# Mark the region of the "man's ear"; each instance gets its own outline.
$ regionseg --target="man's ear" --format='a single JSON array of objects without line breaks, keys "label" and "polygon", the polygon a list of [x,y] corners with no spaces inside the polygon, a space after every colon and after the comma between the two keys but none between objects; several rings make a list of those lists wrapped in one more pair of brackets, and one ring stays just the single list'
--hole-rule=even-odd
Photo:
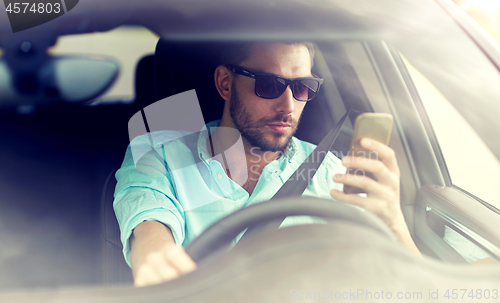
[{"label": "man's ear", "polygon": [[225,101],[229,101],[231,97],[231,87],[233,79],[233,74],[226,66],[220,65],[216,68],[214,75],[215,85],[217,90],[221,96]]}]

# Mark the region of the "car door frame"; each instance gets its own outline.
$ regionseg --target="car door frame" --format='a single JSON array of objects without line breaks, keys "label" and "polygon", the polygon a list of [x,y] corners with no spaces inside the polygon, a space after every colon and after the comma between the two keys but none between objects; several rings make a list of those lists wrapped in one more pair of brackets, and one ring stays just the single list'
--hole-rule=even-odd
[{"label": "car door frame", "polygon": [[[499,260],[496,256],[500,251],[500,232],[493,228],[494,222],[498,222],[500,211],[486,202],[452,184],[439,144],[414,84],[401,56],[397,51],[381,41],[365,43],[381,83],[386,93],[388,102],[394,111],[396,128],[400,131],[401,140],[412,171],[412,177],[402,173],[401,184],[402,190],[413,184],[418,191],[415,201],[409,204],[414,206],[414,229],[410,228],[419,249],[427,254],[447,261],[458,262],[465,262],[464,258],[448,245],[436,232],[431,225],[445,223]],[[495,65],[498,70],[500,53],[490,46],[482,49],[481,45],[490,43],[481,33],[477,33],[478,40],[473,40]],[[471,38],[477,29],[473,27],[466,32]],[[468,26],[461,24],[462,30]],[[400,153],[396,150],[399,162]]]}]

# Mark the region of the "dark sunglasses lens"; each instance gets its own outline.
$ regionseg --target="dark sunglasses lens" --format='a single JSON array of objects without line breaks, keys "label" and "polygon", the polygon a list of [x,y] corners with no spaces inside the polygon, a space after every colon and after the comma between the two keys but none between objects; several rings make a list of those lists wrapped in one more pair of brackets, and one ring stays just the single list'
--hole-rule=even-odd
[{"label": "dark sunglasses lens", "polygon": [[269,99],[273,99],[278,97],[284,92],[286,88],[286,84],[284,80],[276,77],[268,76],[261,76],[256,79],[255,88],[256,92],[260,97]]},{"label": "dark sunglasses lens", "polygon": [[294,97],[298,100],[303,101],[307,101],[312,99],[318,91],[319,87],[319,82],[313,79],[301,79],[303,80],[298,80],[293,82],[293,91]]}]

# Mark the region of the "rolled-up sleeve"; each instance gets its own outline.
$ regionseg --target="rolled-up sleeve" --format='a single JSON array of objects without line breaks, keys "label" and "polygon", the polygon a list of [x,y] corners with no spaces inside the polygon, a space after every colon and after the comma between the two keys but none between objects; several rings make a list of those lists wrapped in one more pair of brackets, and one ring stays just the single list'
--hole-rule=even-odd
[{"label": "rolled-up sleeve", "polygon": [[134,161],[133,147],[148,146],[148,142],[142,138],[135,138],[128,148],[122,166],[116,173],[117,185],[115,189],[115,197],[113,205],[121,233],[121,241],[123,245],[123,251],[126,262],[130,265],[130,249],[129,240],[135,227],[144,221],[152,220],[163,223],[171,229],[176,243],[181,244],[185,237],[185,223],[184,212],[180,203],[176,198],[174,187],[164,159],[163,145],[158,148],[152,149]]}]

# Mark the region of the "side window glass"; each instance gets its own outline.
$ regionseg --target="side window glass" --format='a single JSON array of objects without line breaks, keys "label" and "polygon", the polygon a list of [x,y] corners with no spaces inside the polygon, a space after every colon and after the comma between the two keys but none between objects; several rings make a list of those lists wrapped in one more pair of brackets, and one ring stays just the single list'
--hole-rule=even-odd
[{"label": "side window glass", "polygon": [[500,163],[495,156],[471,126],[442,93],[426,78],[408,62],[406,62],[410,74],[422,101],[440,146],[452,184],[491,204],[500,209],[500,187],[498,183],[500,179]]},{"label": "side window glass", "polygon": [[[473,128],[445,96],[424,76],[407,61],[405,61],[411,77],[421,99],[437,139],[452,184],[500,209],[500,188],[498,184],[500,177],[500,163],[495,156]],[[469,263],[479,262],[492,263],[497,263],[493,257],[483,248],[487,248],[491,252],[498,255],[500,251],[490,243],[457,222],[450,222],[440,219],[435,222],[442,222],[433,228],[436,233],[461,256]]]}]

